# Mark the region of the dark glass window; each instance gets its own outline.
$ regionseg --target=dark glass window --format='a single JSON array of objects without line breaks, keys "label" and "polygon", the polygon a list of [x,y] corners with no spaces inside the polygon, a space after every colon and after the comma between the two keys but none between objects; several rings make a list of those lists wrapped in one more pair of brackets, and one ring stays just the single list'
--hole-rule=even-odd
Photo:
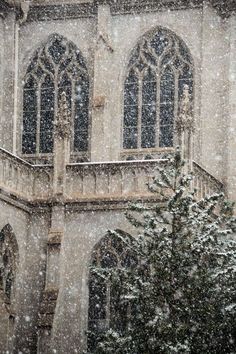
[{"label": "dark glass window", "polygon": [[138,128],[138,96],[139,92],[138,87],[138,78],[133,70],[131,70],[127,78],[125,83],[124,110],[124,121],[123,142],[124,148],[127,149],[138,148],[138,134],[137,136]]},{"label": "dark glass window", "polygon": [[128,149],[164,147],[172,147],[174,144],[174,126],[177,113],[178,114],[184,86],[187,85],[189,89],[191,99],[193,99],[193,64],[190,52],[184,42],[169,30],[160,28],[141,39],[132,53],[129,64],[129,73],[125,82],[124,93],[124,110],[123,133],[123,148]]},{"label": "dark glass window", "polygon": [[75,45],[58,35],[52,35],[44,46],[38,50],[28,68],[24,87],[23,100],[23,114],[22,149],[23,154],[53,153],[53,131],[55,116],[62,91],[66,93],[69,108],[71,112],[72,116],[74,131],[74,141],[73,145],[75,151],[88,151],[89,115],[89,82],[88,75],[85,63],[81,53],[75,46]]},{"label": "dark glass window", "polygon": [[169,147],[173,146],[174,114],[174,107],[175,85],[175,78],[173,73],[170,68],[166,68],[165,73],[161,76],[160,85],[160,119],[159,123],[160,131],[160,136],[159,147]]},{"label": "dark glass window", "polygon": [[157,101],[156,103],[157,97],[157,85],[155,72],[154,72],[149,68],[143,78],[142,95],[142,108],[141,131],[141,148],[148,148],[155,147],[156,143],[155,138],[156,140],[156,109]]},{"label": "dark glass window", "polygon": [[74,132],[75,137],[74,142],[74,151],[84,151],[88,150],[88,140],[89,112],[88,108],[89,102],[89,83],[87,75],[83,75],[80,81],[76,83],[75,88],[75,109]]},{"label": "dark glass window", "polygon": [[[88,348],[89,352],[93,352],[96,348],[99,336],[105,330],[109,328],[116,330],[122,331],[126,329],[128,324],[128,304],[120,300],[121,295],[115,286],[105,277],[99,277],[92,267],[90,274],[89,283],[89,295],[88,326],[89,333],[88,336]],[[126,244],[121,240],[123,239],[113,236],[107,236],[103,238],[95,249],[93,253],[91,262],[94,267],[105,268],[128,267],[137,266],[137,258],[128,250]]]},{"label": "dark glass window", "polygon": [[14,288],[14,284],[16,275],[16,271],[18,258],[18,248],[16,240],[11,228],[9,224],[4,227],[0,233],[0,265],[1,263],[0,272],[0,286],[9,302],[11,302]]},{"label": "dark glass window", "polygon": [[51,153],[53,150],[53,132],[54,110],[54,93],[55,91],[53,79],[48,74],[45,79],[41,86],[41,96],[40,103],[41,101],[40,114],[40,152],[45,153]]},{"label": "dark glass window", "polygon": [[35,79],[31,76],[29,76],[25,84],[23,96],[23,125],[22,148],[22,152],[25,154],[34,154],[36,151],[36,146],[37,124],[37,83]]}]

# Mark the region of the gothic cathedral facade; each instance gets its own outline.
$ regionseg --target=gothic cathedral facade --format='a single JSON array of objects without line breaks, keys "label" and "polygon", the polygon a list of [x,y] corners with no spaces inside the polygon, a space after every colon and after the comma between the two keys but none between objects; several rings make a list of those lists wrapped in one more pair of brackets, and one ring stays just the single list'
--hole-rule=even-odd
[{"label": "gothic cathedral facade", "polygon": [[87,334],[90,328],[98,332],[105,326],[112,326],[112,294],[107,290],[101,303],[97,304],[96,290],[91,285],[89,266],[95,262],[107,267],[116,266],[128,261],[130,256],[120,241],[107,235],[108,230],[120,230],[135,237],[135,232],[125,219],[124,213],[130,201],[141,200],[148,204],[153,198],[146,185],[152,178],[154,168],[179,145],[184,156],[189,162],[194,173],[194,183],[200,197],[212,192],[224,190],[230,200],[236,200],[236,7],[235,0],[161,0],[0,0],[0,186],[0,354],[60,354],[92,352],[94,344]]}]

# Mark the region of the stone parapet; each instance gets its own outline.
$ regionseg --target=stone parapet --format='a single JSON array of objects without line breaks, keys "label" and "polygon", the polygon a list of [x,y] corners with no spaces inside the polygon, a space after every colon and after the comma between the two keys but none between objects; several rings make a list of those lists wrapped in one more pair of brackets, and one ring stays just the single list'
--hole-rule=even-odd
[{"label": "stone parapet", "polygon": [[[66,174],[63,199],[65,203],[80,203],[98,201],[104,202],[109,201],[125,201],[152,198],[152,194],[149,190],[147,185],[151,182],[154,176],[155,167],[165,165],[166,159],[154,159],[152,160],[141,160],[94,163],[75,163],[66,165]],[[0,189],[14,198],[19,198],[31,203],[53,203],[53,170],[52,166],[38,165],[31,165],[23,160],[18,158],[2,149],[0,149]],[[199,165],[193,162],[193,172],[195,176],[194,185],[197,189],[200,197],[213,192],[218,192],[223,190],[223,184],[215,178]],[[57,234],[52,234],[52,240],[57,239]]]},{"label": "stone parapet", "polygon": [[218,193],[225,192],[225,188],[223,183],[218,180],[213,176],[210,174],[202,167],[197,163],[193,161],[193,172],[194,176],[193,183],[192,187],[197,190],[197,196],[198,198],[202,198],[206,196],[207,195],[211,195],[215,193]]},{"label": "stone parapet", "polygon": [[34,166],[19,158],[3,149],[0,148],[0,189],[7,193],[22,199],[30,202],[39,200],[41,201],[50,198],[52,186],[52,166]]}]

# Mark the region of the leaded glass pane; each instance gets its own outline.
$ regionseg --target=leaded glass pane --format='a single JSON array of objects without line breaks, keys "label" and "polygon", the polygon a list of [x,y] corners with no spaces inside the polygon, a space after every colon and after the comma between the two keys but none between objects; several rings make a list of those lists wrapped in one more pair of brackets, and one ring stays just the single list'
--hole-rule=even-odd
[{"label": "leaded glass pane", "polygon": [[156,113],[157,91],[156,75],[153,71],[149,69],[146,74],[143,80],[142,93],[142,109],[141,132],[141,148],[150,148],[155,147],[156,139]]},{"label": "leaded glass pane", "polygon": [[34,154],[36,151],[36,141],[37,119],[37,83],[31,75],[26,82],[24,86],[23,97],[23,124],[22,147],[22,154]]},{"label": "leaded glass pane", "polygon": [[161,126],[160,127],[160,147],[172,147],[173,145],[173,126],[171,125],[163,125]]},{"label": "leaded glass pane", "polygon": [[24,89],[23,98],[23,110],[26,111],[36,111],[37,109],[37,96],[36,89]]},{"label": "leaded glass pane", "polygon": [[86,151],[88,148],[88,136],[89,114],[89,83],[87,75],[81,76],[81,81],[77,82],[75,89],[75,109],[74,132],[74,151]]},{"label": "leaded glass pane", "polygon": [[23,111],[23,131],[26,133],[34,133],[36,136],[37,122],[37,112],[35,111],[29,112],[25,111],[24,113]]},{"label": "leaded glass pane", "polygon": [[124,102],[125,106],[124,107],[124,121],[123,142],[123,147],[126,149],[130,149],[137,148],[138,114],[138,79],[133,70],[131,70],[127,78],[125,83]]},{"label": "leaded glass pane", "polygon": [[88,132],[87,130],[83,131],[81,130],[75,130],[74,133],[74,150],[77,151],[87,151],[88,149]]},{"label": "leaded glass pane", "polygon": [[52,111],[41,111],[40,124],[40,147],[39,149],[41,153],[51,153],[53,150],[53,128],[54,112]]},{"label": "leaded glass pane", "polygon": [[51,131],[41,131],[40,134],[40,152],[43,153],[52,153],[53,149],[53,135]]},{"label": "leaded glass pane", "polygon": [[171,67],[167,67],[164,73],[161,77],[160,90],[161,88],[160,97],[160,125],[159,147],[169,147],[173,146],[173,136],[174,114],[174,109],[175,101],[174,103],[175,95],[175,78],[174,74],[170,68]]},{"label": "leaded glass pane", "polygon": [[151,45],[152,47],[155,51],[158,56],[160,56],[164,51],[164,50],[167,46],[169,42],[169,40],[165,33],[162,31],[158,31],[154,36],[151,41]]},{"label": "leaded glass pane", "polygon": [[138,106],[136,105],[131,105],[129,106],[125,106],[124,109],[124,123],[126,127],[135,127],[137,126],[138,114]]},{"label": "leaded glass pane", "polygon": [[155,138],[156,134],[155,131],[156,127],[155,125],[153,126],[142,126],[141,133],[141,147],[144,148],[151,148],[155,147]]},{"label": "leaded glass pane", "polygon": [[138,146],[138,129],[137,127],[133,127],[131,128],[124,128],[123,139],[123,145],[124,149],[136,149]]},{"label": "leaded glass pane", "polygon": [[25,154],[32,154],[36,153],[36,133],[34,132],[29,132],[31,133],[25,132],[23,132],[22,141],[22,153]]},{"label": "leaded glass pane", "polygon": [[55,64],[59,64],[60,60],[61,62],[66,51],[66,48],[64,44],[63,45],[63,40],[60,38],[55,38],[52,43],[48,49],[48,51],[50,54]]}]

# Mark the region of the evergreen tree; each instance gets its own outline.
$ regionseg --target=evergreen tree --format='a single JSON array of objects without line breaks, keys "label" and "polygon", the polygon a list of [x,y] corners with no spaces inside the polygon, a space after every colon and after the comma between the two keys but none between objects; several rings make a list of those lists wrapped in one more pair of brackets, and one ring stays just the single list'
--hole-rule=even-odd
[{"label": "evergreen tree", "polygon": [[[96,353],[138,354],[181,353],[201,354],[206,353],[236,353],[233,329],[236,309],[235,273],[236,269],[236,244],[233,239],[236,228],[236,221],[233,215],[233,205],[226,201],[223,194],[216,194],[197,200],[195,192],[190,189],[193,176],[183,174],[183,164],[178,149],[173,157],[169,158],[165,166],[157,168],[156,176],[150,188],[157,197],[158,202],[154,205],[132,204],[126,218],[139,230],[139,236],[131,239],[118,232],[110,231],[110,233],[122,239],[126,246],[135,254],[138,261],[125,268],[106,269],[93,267],[92,272],[98,277],[103,276],[112,283],[117,295],[119,305],[116,309],[117,324],[103,333],[99,339]],[[126,326],[119,326],[120,313],[126,320]]]}]

